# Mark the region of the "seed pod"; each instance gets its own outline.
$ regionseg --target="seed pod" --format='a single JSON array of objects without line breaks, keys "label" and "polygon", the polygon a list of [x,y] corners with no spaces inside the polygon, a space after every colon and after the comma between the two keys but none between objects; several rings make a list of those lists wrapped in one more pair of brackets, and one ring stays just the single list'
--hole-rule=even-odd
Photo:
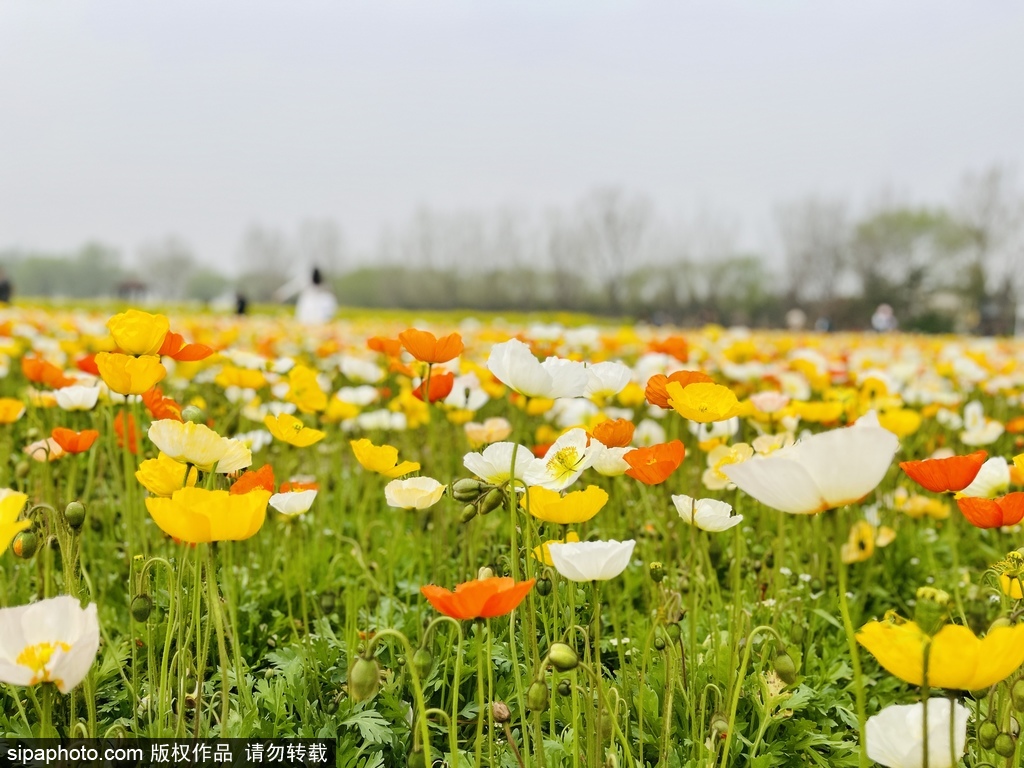
[{"label": "seed pod", "polygon": [[797,672],[796,664],[792,658],[787,652],[784,651],[776,655],[774,662],[774,668],[780,679],[787,685],[791,685],[796,682]]},{"label": "seed pod", "polygon": [[348,671],[348,687],[351,698],[358,702],[370,699],[377,693],[380,683],[380,669],[375,659],[359,656]]},{"label": "seed pod", "polygon": [[130,611],[134,619],[139,622],[144,622],[149,618],[153,605],[153,599],[147,594],[143,593],[135,596],[132,601],[130,607]]},{"label": "seed pod", "polygon": [[992,749],[999,734],[999,728],[995,722],[991,721],[984,721],[978,728],[978,737],[980,745],[987,750]]},{"label": "seed pod", "polygon": [[73,501],[68,504],[64,511],[65,518],[72,529],[77,530],[81,527],[84,522],[86,514],[85,506],[80,501]]},{"label": "seed pod", "polygon": [[996,737],[994,744],[994,751],[1002,757],[1008,758],[1013,756],[1016,750],[1016,746],[1015,741],[1009,733],[1003,732]]},{"label": "seed pod", "polygon": [[542,712],[546,710],[548,705],[549,693],[546,683],[539,679],[531,684],[527,694],[527,706],[530,711],[537,712]]},{"label": "seed pod", "polygon": [[566,672],[573,670],[578,666],[579,660],[576,651],[568,645],[557,641],[550,646],[547,656],[553,667],[559,671]]},{"label": "seed pod", "polygon": [[419,677],[424,678],[428,675],[431,669],[433,661],[432,654],[425,648],[420,647],[414,654],[413,659],[413,665]]},{"label": "seed pod", "polygon": [[536,582],[534,588],[536,592],[542,596],[546,596],[551,593],[553,586],[551,580],[546,577],[540,577]]},{"label": "seed pod", "polygon": [[31,529],[27,529],[18,533],[14,539],[12,545],[12,550],[15,556],[24,559],[29,559],[34,555],[38,548],[39,541],[37,536]]},{"label": "seed pod", "polygon": [[505,497],[503,491],[498,488],[494,488],[485,496],[480,504],[480,514],[485,515],[501,506]]}]

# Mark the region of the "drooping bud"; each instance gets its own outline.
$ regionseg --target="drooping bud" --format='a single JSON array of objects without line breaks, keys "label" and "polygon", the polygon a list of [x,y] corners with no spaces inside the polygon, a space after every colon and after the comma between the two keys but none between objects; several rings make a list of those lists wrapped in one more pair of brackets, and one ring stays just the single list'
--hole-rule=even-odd
[{"label": "drooping bud", "polygon": [[349,669],[348,678],[348,688],[351,698],[358,702],[370,699],[377,693],[380,683],[380,669],[375,659],[359,656]]},{"label": "drooping bud", "polygon": [[945,591],[930,587],[921,587],[916,592],[917,602],[915,609],[915,621],[921,630],[929,636],[933,636],[945,625],[948,615],[948,608],[950,597]]},{"label": "drooping bud", "polygon": [[774,663],[775,672],[786,685],[792,685],[796,682],[797,674],[797,668],[793,659],[787,652],[783,651],[775,656]]},{"label": "drooping bud", "polygon": [[485,486],[478,480],[470,478],[463,478],[454,482],[452,486],[452,495],[456,500],[465,502],[474,501],[480,496]]},{"label": "drooping bud", "polygon": [[537,712],[542,712],[546,710],[548,705],[549,695],[548,689],[546,683],[540,679],[532,683],[527,693],[527,706],[530,711]]},{"label": "drooping bud", "polygon": [[181,409],[181,417],[183,422],[189,422],[205,424],[206,418],[204,411],[199,407],[193,404],[190,404]]},{"label": "drooping bud", "polygon": [[132,601],[130,607],[130,611],[134,619],[140,622],[144,622],[149,618],[153,605],[153,599],[147,594],[143,593],[135,596]]},{"label": "drooping bud", "polygon": [[567,672],[573,670],[578,666],[579,660],[577,653],[572,647],[564,643],[556,642],[551,645],[547,653],[547,657],[553,667],[561,672]]},{"label": "drooping bud", "polygon": [[489,579],[494,577],[493,569],[488,566],[482,566],[478,569],[477,580],[484,580]]},{"label": "drooping bud", "polygon": [[81,527],[84,522],[86,514],[85,506],[79,501],[73,501],[68,504],[64,511],[65,518],[72,529],[77,530]]},{"label": "drooping bud", "polygon": [[512,716],[509,707],[502,701],[496,701],[491,704],[492,715],[495,722],[501,724],[508,722]]},{"label": "drooping bud", "polygon": [[459,519],[461,523],[466,523],[473,519],[477,514],[477,507],[473,504],[466,504],[463,508],[460,514]]},{"label": "drooping bud", "polygon": [[556,689],[559,695],[564,697],[571,695],[571,685],[569,681],[565,679],[561,679],[557,685]]},{"label": "drooping bud", "polygon": [[1018,712],[1024,712],[1024,679],[1018,679],[1011,688],[1011,698],[1014,709]]},{"label": "drooping bud", "polygon": [[432,654],[425,648],[420,647],[414,654],[413,659],[413,665],[419,677],[424,678],[428,675],[432,667],[433,661]]},{"label": "drooping bud", "polygon": [[330,614],[334,610],[336,603],[336,598],[333,592],[325,592],[320,595],[320,606],[323,613]]},{"label": "drooping bud", "polygon": [[729,722],[727,717],[721,712],[715,712],[712,716],[710,725],[711,725],[712,734],[721,735],[727,734],[729,729]]},{"label": "drooping bud", "polygon": [[1009,733],[1003,732],[998,734],[994,742],[994,751],[1002,757],[1010,758],[1016,753],[1016,745],[1015,740]]},{"label": "drooping bud", "polygon": [[37,535],[31,529],[27,529],[18,533],[15,537],[12,544],[12,550],[15,556],[24,559],[29,559],[34,555],[38,548],[39,541]]},{"label": "drooping bud", "polygon": [[996,739],[1000,733],[998,725],[994,722],[989,720],[982,723],[978,728],[978,737],[980,745],[988,751],[994,747]]},{"label": "drooping bud", "polygon": [[655,649],[659,651],[664,650],[666,643],[664,639],[660,636],[656,636],[653,642]]},{"label": "drooping bud", "polygon": [[681,628],[678,622],[671,622],[666,627],[666,632],[672,642],[678,642],[681,636]]},{"label": "drooping bud", "polygon": [[649,564],[649,573],[651,578],[655,583],[659,583],[663,581],[666,575],[663,564],[656,561]]},{"label": "drooping bud", "polygon": [[428,768],[426,760],[425,754],[422,748],[413,749],[409,754],[407,764],[408,768]]},{"label": "drooping bud", "polygon": [[480,514],[485,515],[501,506],[504,500],[504,492],[498,488],[494,488],[485,496],[480,504]]},{"label": "drooping bud", "polygon": [[546,596],[550,594],[553,587],[551,579],[544,577],[539,577],[536,582],[534,589],[540,596]]}]

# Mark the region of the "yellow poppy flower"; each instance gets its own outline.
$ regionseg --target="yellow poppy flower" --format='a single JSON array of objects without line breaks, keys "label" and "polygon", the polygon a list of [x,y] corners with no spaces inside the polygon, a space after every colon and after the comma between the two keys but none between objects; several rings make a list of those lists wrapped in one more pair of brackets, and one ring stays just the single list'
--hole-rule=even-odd
[{"label": "yellow poppy flower", "polygon": [[390,445],[376,446],[368,439],[362,439],[349,441],[357,460],[363,468],[383,475],[393,479],[420,469],[420,463],[405,461],[398,463],[398,449]]},{"label": "yellow poppy flower", "polygon": [[24,508],[28,497],[24,494],[2,489],[0,493],[0,554],[6,551],[14,538],[18,533],[30,527],[32,523],[28,520],[18,521],[18,517]]},{"label": "yellow poppy flower", "polygon": [[193,466],[188,474],[188,480],[186,484],[186,465],[172,458],[161,451],[157,458],[143,461],[135,475],[138,481],[153,495],[161,497],[171,497],[173,493],[186,485],[194,486],[197,479],[198,471]]},{"label": "yellow poppy flower", "polygon": [[[947,623],[931,639],[928,667],[928,680],[931,687],[971,691],[985,689],[1005,679],[1024,663],[1024,624],[992,629],[984,638],[978,638],[968,627]],[[923,685],[924,644],[930,639],[914,621],[902,623],[889,619],[867,623],[855,637],[878,661],[883,668],[912,685]]]},{"label": "yellow poppy flower", "polygon": [[169,330],[169,318],[159,314],[153,314],[133,309],[117,314],[108,320],[107,325],[118,348],[127,355],[157,355]]},{"label": "yellow poppy flower", "polygon": [[796,402],[791,404],[795,415],[804,421],[827,424],[838,421],[844,413],[844,403],[840,401],[816,401],[812,402]]},{"label": "yellow poppy flower", "polygon": [[290,414],[280,414],[279,416],[267,415],[264,420],[264,424],[275,438],[296,447],[307,447],[319,441],[325,437],[325,433],[305,426],[300,419]]},{"label": "yellow poppy flower", "polygon": [[575,543],[580,541],[579,537],[574,531],[569,531],[566,535],[565,539],[554,539],[546,541],[533,549],[532,554],[535,560],[542,562],[546,565],[551,567],[555,566],[551,558],[549,548],[549,544]]},{"label": "yellow poppy flower", "polygon": [[583,490],[574,492],[561,496],[558,492],[539,486],[530,487],[520,500],[520,506],[534,517],[544,522],[564,525],[584,522],[594,517],[608,501],[608,494],[602,489],[593,485]]},{"label": "yellow poppy flower", "polygon": [[666,387],[669,397],[669,405],[684,418],[700,423],[723,421],[736,416],[740,409],[738,399],[729,387],[713,383],[701,382],[690,384],[685,387],[675,381],[669,381]]},{"label": "yellow poppy flower", "polygon": [[237,387],[244,389],[261,389],[266,383],[266,378],[261,371],[226,364],[217,375],[214,380],[217,385],[224,388]]},{"label": "yellow poppy flower", "polygon": [[248,539],[259,531],[265,520],[267,507],[271,494],[263,489],[256,489],[243,494],[231,494],[227,491],[192,488],[183,488],[174,492],[170,498],[150,497],[145,500],[147,508],[154,521],[161,530],[179,541],[194,543]]},{"label": "yellow poppy flower", "polygon": [[881,426],[901,438],[909,436],[918,430],[922,422],[922,417],[917,411],[903,408],[898,408],[880,412],[878,418]]},{"label": "yellow poppy flower", "polygon": [[17,399],[4,397],[0,399],[0,424],[9,424],[14,422],[21,418],[26,409],[25,403]]},{"label": "yellow poppy flower", "polygon": [[187,464],[193,464],[201,471],[207,472],[212,470],[231,448],[231,442],[205,425],[192,422],[180,422],[169,418],[153,421],[148,431],[148,437],[160,450],[174,460]]},{"label": "yellow poppy flower", "polygon": [[357,417],[361,410],[359,406],[342,400],[336,396],[330,398],[326,410],[321,417],[322,421],[328,423],[337,423]]},{"label": "yellow poppy flower", "polygon": [[304,365],[296,365],[288,373],[289,389],[285,397],[286,401],[294,403],[302,413],[308,414],[322,411],[326,408],[328,403],[326,393],[321,389],[317,379],[316,371]]},{"label": "yellow poppy flower", "polygon": [[158,357],[150,355],[138,357],[118,353],[98,352],[95,361],[101,377],[111,390],[122,395],[142,394],[165,378],[166,370]]}]

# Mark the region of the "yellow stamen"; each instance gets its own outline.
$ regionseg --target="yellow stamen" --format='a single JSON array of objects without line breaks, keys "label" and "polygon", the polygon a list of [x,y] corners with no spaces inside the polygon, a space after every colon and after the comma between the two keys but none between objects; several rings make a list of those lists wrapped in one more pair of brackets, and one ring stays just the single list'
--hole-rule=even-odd
[{"label": "yellow stamen", "polygon": [[40,682],[53,682],[50,677],[50,671],[46,667],[54,653],[58,648],[64,652],[70,651],[70,645],[61,641],[45,642],[26,647],[16,658],[16,663],[29,668],[35,672],[31,684],[36,684]]}]

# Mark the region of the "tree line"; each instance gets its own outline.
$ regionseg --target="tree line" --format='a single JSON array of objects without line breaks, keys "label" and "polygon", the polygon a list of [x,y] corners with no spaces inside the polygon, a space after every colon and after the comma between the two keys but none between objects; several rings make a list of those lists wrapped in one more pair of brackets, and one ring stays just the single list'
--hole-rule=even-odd
[{"label": "tree line", "polygon": [[661,216],[650,199],[615,187],[595,190],[572,206],[537,213],[506,209],[489,212],[444,213],[422,208],[401,227],[387,229],[368,253],[351,249],[334,221],[307,221],[290,234],[255,225],[243,235],[236,255],[242,271],[232,277],[203,263],[184,241],[173,237],[143,246],[137,257],[144,270],[126,267],[117,249],[92,242],[71,253],[47,254],[24,250],[0,251],[0,260],[20,296],[83,298],[142,295],[156,301],[230,304],[236,290],[256,305],[280,299],[279,289],[301,269],[319,266],[328,276],[342,306],[435,310],[569,311],[691,325],[713,322],[775,328],[793,320],[795,308],[812,324],[833,329],[864,328],[878,304],[890,304],[903,329],[931,332],[966,331],[995,334],[1013,332],[1024,243],[1024,199],[1007,172],[996,168],[966,177],[945,205],[915,205],[884,194],[856,213],[845,200],[811,196],[776,209],[774,239],[756,250],[738,246],[736,225],[726,217],[703,214],[681,223]]}]

